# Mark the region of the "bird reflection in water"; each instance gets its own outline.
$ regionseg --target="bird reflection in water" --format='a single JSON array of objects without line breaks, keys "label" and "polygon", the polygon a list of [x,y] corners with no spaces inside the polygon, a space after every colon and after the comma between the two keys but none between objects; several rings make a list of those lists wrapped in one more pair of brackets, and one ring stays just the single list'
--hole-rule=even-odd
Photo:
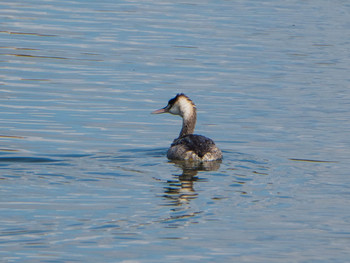
[{"label": "bird reflection in water", "polygon": [[163,197],[167,198],[170,202],[166,205],[173,206],[180,206],[184,204],[188,204],[191,200],[197,198],[198,193],[195,192],[194,186],[194,182],[206,181],[205,179],[201,179],[197,177],[198,171],[214,171],[220,168],[221,161],[201,162],[200,163],[191,161],[170,161],[176,165],[174,166],[180,167],[183,171],[181,175],[175,175],[173,180],[168,180]]}]

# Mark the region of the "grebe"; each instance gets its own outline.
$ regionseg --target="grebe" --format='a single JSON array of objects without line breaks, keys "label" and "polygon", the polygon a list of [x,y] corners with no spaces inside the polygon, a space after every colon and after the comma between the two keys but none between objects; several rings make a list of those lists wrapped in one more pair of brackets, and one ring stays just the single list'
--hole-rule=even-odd
[{"label": "grebe", "polygon": [[180,160],[207,161],[222,160],[222,153],[212,140],[204,136],[193,134],[196,123],[196,107],[192,100],[184,94],[182,93],[176,95],[174,98],[170,99],[167,106],[161,109],[152,112],[152,114],[170,113],[174,115],[180,115],[183,119],[183,123],[181,131],[178,138],[174,139],[174,140],[167,152],[168,159],[175,160]]}]

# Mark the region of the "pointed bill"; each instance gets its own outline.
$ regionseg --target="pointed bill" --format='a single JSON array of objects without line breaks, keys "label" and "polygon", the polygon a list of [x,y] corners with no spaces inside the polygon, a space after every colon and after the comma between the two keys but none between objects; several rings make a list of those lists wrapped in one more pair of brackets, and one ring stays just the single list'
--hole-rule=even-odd
[{"label": "pointed bill", "polygon": [[151,114],[159,114],[169,112],[165,109],[167,108],[161,108],[161,109],[153,111]]}]

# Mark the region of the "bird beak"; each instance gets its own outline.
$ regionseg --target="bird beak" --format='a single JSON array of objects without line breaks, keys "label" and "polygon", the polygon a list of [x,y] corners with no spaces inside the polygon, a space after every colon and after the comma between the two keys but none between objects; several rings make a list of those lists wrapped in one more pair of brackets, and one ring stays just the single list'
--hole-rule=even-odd
[{"label": "bird beak", "polygon": [[167,107],[163,107],[165,108],[162,108],[158,110],[153,111],[151,114],[158,114],[167,113],[168,111]]}]

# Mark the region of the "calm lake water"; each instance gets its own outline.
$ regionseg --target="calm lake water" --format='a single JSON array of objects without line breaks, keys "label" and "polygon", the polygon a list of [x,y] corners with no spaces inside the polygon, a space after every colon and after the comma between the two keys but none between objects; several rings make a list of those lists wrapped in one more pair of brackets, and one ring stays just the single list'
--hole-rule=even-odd
[{"label": "calm lake water", "polygon": [[[341,0],[241,1],[31,1],[5,1],[0,2],[0,221],[0,257],[2,262],[292,262],[347,262],[350,257],[350,89],[350,34],[350,2]],[[224,161],[204,167],[193,167],[167,161],[166,150],[181,128],[181,118],[170,115],[150,115],[151,111],[163,107],[177,92],[185,92],[198,106],[198,119],[196,132],[211,137],[224,152]]]}]

